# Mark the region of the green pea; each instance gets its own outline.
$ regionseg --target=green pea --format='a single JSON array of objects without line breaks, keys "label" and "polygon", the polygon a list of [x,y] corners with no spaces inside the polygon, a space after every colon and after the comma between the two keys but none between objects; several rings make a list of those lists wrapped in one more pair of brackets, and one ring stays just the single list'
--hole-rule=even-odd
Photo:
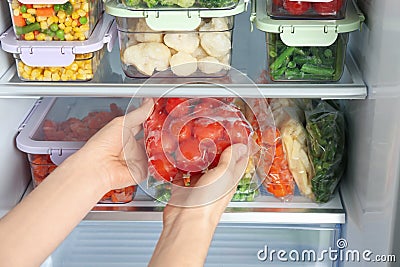
[{"label": "green pea", "polygon": [[55,23],[54,23],[50,25],[50,30],[54,32],[57,32],[58,30],[58,25]]},{"label": "green pea", "polygon": [[80,17],[79,20],[80,24],[84,25],[84,23],[85,25],[88,21],[87,17]]},{"label": "green pea", "polygon": [[64,40],[64,31],[62,30],[57,30],[56,33],[57,38],[61,39],[59,40]]},{"label": "green pea", "polygon": [[55,4],[54,7],[54,11],[57,12],[61,10],[61,5],[59,4]]},{"label": "green pea", "polygon": [[22,13],[26,13],[27,11],[27,7],[25,5],[21,5],[23,6],[20,6],[20,12]]}]

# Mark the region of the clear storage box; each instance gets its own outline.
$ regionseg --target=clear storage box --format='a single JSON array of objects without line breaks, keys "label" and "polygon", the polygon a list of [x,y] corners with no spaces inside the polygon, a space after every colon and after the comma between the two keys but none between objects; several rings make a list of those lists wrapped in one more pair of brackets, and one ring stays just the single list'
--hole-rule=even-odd
[{"label": "clear storage box", "polygon": [[348,6],[345,19],[339,20],[278,20],[274,19],[266,13],[265,6],[265,1],[257,1],[257,7],[253,6],[253,13],[251,19],[259,30],[266,32],[267,68],[269,75],[271,81],[315,81],[334,82],[339,80],[343,74],[349,33],[361,28],[361,24],[364,20],[364,16],[358,9],[354,3]]},{"label": "clear storage box", "polygon": [[[28,117],[17,137],[17,147],[22,151],[27,153],[31,169],[33,183],[34,187],[38,186],[51,172],[67,158],[83,146],[86,141],[108,122],[115,117],[123,115],[130,99],[124,98],[90,98],[90,101],[84,98],[44,98],[38,101],[36,106]],[[113,190],[104,195],[99,203],[124,203],[132,201],[136,191],[136,186],[131,186],[125,188]]]},{"label": "clear storage box", "polygon": [[103,12],[103,1],[89,0],[18,0],[8,0],[10,7],[14,31],[19,40],[35,41],[73,41],[78,40],[82,41],[88,39],[95,27]]},{"label": "clear storage box", "polygon": [[242,0],[234,9],[224,10],[153,11],[144,12],[128,10],[122,7],[115,1],[106,2],[106,12],[116,17],[120,44],[122,69],[129,78],[145,78],[156,74],[155,77],[221,77],[227,74],[231,64],[232,44],[232,33],[234,25],[234,16],[246,10],[246,3]]},{"label": "clear storage box", "polygon": [[116,24],[112,17],[106,15],[100,21],[95,30],[93,35],[87,41],[56,42],[58,41],[46,42],[48,41],[40,42],[19,41],[10,28],[2,37],[2,48],[6,51],[12,53],[16,61],[18,75],[21,80],[26,81],[87,81],[92,79],[96,71],[105,52],[105,48],[104,44],[106,44],[110,52],[117,35],[116,30]]},{"label": "clear storage box", "polygon": [[163,9],[167,10],[186,9],[197,9],[201,8],[202,9],[206,8],[217,9],[225,9],[234,8],[237,4],[239,0],[177,0],[160,0],[162,1],[156,0],[122,0],[122,2],[127,8],[132,9],[138,10],[143,9]]},{"label": "clear storage box", "polygon": [[347,4],[347,0],[300,0],[302,1],[294,0],[268,0],[268,5],[267,7],[268,13],[272,18],[277,19],[342,19],[345,17],[345,13]]}]

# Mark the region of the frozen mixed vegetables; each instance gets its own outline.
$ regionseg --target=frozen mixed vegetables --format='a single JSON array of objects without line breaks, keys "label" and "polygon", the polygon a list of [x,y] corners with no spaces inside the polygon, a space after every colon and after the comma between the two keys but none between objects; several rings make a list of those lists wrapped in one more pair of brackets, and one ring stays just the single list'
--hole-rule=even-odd
[{"label": "frozen mixed vegetables", "polygon": [[213,19],[204,20],[195,32],[169,32],[165,34],[152,30],[146,23],[145,19],[129,19],[133,21],[130,29],[130,33],[124,33],[120,32],[120,39],[122,46],[121,60],[123,64],[125,72],[128,76],[135,77],[137,74],[130,70],[130,66],[134,67],[137,72],[141,75],[150,76],[155,72],[164,71],[170,68],[173,74],[182,77],[188,77],[199,71],[204,74],[213,75],[217,75],[230,68],[231,38],[231,23],[230,18],[211,18]]},{"label": "frozen mixed vegetables", "polygon": [[103,55],[104,55],[104,50],[103,50],[92,53],[82,54],[75,55],[75,61],[68,66],[64,67],[37,67],[29,66],[24,63],[17,57],[17,67],[18,75],[22,80],[33,81],[84,81],[91,80],[95,73]]},{"label": "frozen mixed vegetables", "polygon": [[45,41],[58,40],[62,41],[87,40],[92,29],[101,15],[102,11],[102,1],[84,0],[70,0],[62,4],[47,4],[43,3],[33,4],[23,4],[16,0],[12,0],[10,4],[14,27],[16,35],[22,40],[32,40]]}]

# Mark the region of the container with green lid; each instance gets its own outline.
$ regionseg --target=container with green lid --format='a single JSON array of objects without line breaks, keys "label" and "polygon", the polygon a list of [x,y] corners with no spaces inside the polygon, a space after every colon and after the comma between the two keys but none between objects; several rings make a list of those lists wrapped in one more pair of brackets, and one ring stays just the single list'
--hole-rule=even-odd
[{"label": "container with green lid", "polygon": [[267,56],[268,71],[271,81],[316,81],[333,82],[339,80],[343,74],[348,38],[350,32],[360,29],[361,24],[364,20],[364,16],[353,2],[348,7],[345,18],[341,20],[274,20],[266,12],[266,1],[256,1],[252,7],[251,21],[260,30],[266,32]]},{"label": "container with green lid", "polygon": [[122,69],[129,78],[146,78],[153,75],[160,78],[191,77],[205,78],[225,76],[230,69],[232,48],[232,33],[234,25],[234,16],[245,11],[247,6],[247,1],[241,0],[234,9],[220,10],[207,9],[191,10],[166,10],[158,11],[154,10],[136,11],[127,9],[120,3],[115,0],[106,3],[106,12],[116,17],[119,38]]}]

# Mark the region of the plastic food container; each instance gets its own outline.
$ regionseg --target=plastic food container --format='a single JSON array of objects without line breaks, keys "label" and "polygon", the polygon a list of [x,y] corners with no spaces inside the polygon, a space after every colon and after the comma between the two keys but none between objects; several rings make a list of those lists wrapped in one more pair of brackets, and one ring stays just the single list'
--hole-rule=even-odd
[{"label": "plastic food container", "polygon": [[186,9],[203,9],[207,8],[214,9],[225,9],[234,8],[237,4],[239,0],[184,0],[186,1],[178,0],[164,0],[160,1],[154,0],[122,0],[122,2],[127,8],[132,9],[138,10],[147,9],[163,9],[167,10]]},{"label": "plastic food container", "polygon": [[227,74],[230,68],[232,49],[232,33],[234,25],[234,16],[246,10],[246,3],[242,1],[233,9],[225,10],[153,11],[146,11],[144,17],[144,12],[128,10],[119,6],[115,1],[108,1],[106,5],[106,12],[116,17],[120,44],[122,69],[129,78],[144,78],[154,75],[161,78],[170,77],[221,77]]},{"label": "plastic food container", "polygon": [[268,0],[268,4],[267,9],[270,16],[275,19],[332,19],[336,20],[344,18],[346,12],[347,0],[300,0],[302,1],[294,0]]},{"label": "plastic food container", "polygon": [[348,36],[350,32],[360,29],[364,17],[354,4],[348,6],[345,19],[339,20],[276,20],[267,15],[264,1],[258,1],[256,7],[253,6],[253,11],[251,19],[259,30],[266,32],[267,68],[271,81],[318,81],[331,82],[338,81],[343,74]]},{"label": "plastic food container", "polygon": [[[23,124],[16,140],[18,148],[27,154],[31,169],[32,178],[34,187],[38,185],[59,165],[67,158],[83,146],[85,142],[109,121],[118,116],[123,115],[130,99],[124,98],[90,98],[90,101],[84,98],[67,98],[43,98],[36,103],[36,106]],[[100,203],[124,203],[132,201],[136,191],[136,185],[124,188],[110,191],[100,200]]]},{"label": "plastic food container", "polygon": [[2,48],[6,51],[12,53],[16,61],[18,75],[22,81],[87,81],[92,79],[96,71],[105,52],[105,48],[104,44],[107,44],[108,51],[111,51],[117,35],[116,30],[116,24],[112,17],[106,15],[100,21],[93,34],[88,40],[84,41],[60,42],[55,41],[49,42],[39,42],[19,41],[10,28],[2,37]]},{"label": "plastic food container", "polygon": [[78,40],[82,41],[88,39],[95,27],[103,12],[103,1],[87,0],[25,0],[8,0],[10,7],[14,30],[16,35],[19,40],[24,40],[31,41],[35,40],[40,41],[73,41]]}]

